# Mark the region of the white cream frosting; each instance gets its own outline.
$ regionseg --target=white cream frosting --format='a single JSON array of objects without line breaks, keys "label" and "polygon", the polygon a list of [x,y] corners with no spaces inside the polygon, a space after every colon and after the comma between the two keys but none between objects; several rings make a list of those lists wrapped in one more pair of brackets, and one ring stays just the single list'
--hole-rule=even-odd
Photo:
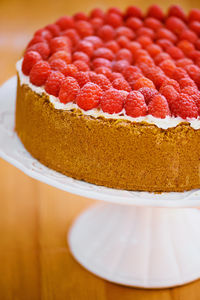
[{"label": "white cream frosting", "polygon": [[134,118],[126,115],[125,110],[124,110],[119,114],[111,114],[105,113],[101,110],[97,109],[93,109],[86,111],[83,110],[74,103],[69,103],[65,104],[60,102],[58,98],[49,94],[45,91],[44,87],[38,87],[32,84],[29,79],[29,76],[24,75],[22,71],[22,59],[17,62],[16,67],[18,72],[21,85],[25,84],[29,86],[33,91],[40,95],[44,93],[48,94],[50,102],[52,103],[55,109],[66,110],[79,109],[83,114],[91,116],[95,118],[102,117],[109,119],[114,119],[127,120],[133,122],[145,122],[149,124],[153,124],[160,128],[165,129],[175,127],[179,124],[183,122],[188,122],[192,128],[196,129],[194,130],[200,129],[200,117],[193,119],[189,119],[185,120],[180,117],[174,117],[168,116],[163,119],[154,117],[150,115]]}]

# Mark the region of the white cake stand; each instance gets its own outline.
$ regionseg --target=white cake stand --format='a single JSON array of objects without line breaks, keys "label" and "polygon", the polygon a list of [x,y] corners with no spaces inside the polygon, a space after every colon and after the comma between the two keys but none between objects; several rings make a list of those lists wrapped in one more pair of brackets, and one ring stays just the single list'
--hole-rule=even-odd
[{"label": "white cake stand", "polygon": [[146,288],[161,288],[181,285],[200,278],[200,211],[194,208],[200,206],[200,190],[195,190],[183,193],[170,193],[156,194],[144,192],[133,192],[111,189],[82,182],[68,177],[49,169],[30,156],[21,143],[14,132],[14,120],[16,77],[12,77],[0,89],[0,156],[30,176],[36,179],[58,188],[75,194],[105,201],[90,208],[79,217],[72,226],[68,236],[68,240],[71,251],[74,256],[86,269],[99,276],[112,282],[130,286],[134,286]]}]

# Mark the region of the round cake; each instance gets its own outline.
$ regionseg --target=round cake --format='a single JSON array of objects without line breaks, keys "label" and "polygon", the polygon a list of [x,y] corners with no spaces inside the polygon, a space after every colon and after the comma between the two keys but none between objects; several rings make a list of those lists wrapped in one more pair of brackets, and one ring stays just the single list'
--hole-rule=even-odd
[{"label": "round cake", "polygon": [[165,14],[158,5],[153,5],[144,13],[135,6],[128,7],[125,12],[113,7],[104,12],[100,9],[94,9],[87,15],[81,12],[74,15],[61,17],[56,22],[36,31],[26,48],[23,58],[17,62],[18,83],[16,105],[16,120],[15,129],[22,142],[31,155],[45,165],[68,176],[91,183],[119,189],[155,192],[185,191],[200,187],[200,33],[200,9],[193,9],[187,14],[177,5],[171,6]]}]

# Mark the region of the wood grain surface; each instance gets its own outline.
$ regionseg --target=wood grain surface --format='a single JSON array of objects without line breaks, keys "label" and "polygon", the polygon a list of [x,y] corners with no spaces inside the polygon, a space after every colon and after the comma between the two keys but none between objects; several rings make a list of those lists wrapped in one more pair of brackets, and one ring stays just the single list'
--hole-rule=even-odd
[{"label": "wood grain surface", "polygon": [[[71,256],[66,241],[67,232],[75,217],[83,210],[94,201],[61,191],[32,179],[4,161],[0,159],[0,300],[21,300],[58,299],[81,300],[85,299],[100,300],[120,299],[127,300],[131,299],[150,300],[200,300],[200,280],[184,286],[171,289],[157,290],[147,290],[128,288],[110,283],[94,276],[79,265]],[[53,21],[58,17],[64,14],[71,14],[77,11],[88,11],[96,6],[104,8],[114,5],[122,8],[134,2],[127,0],[100,0],[96,1],[88,0],[67,0],[57,1],[49,0],[42,1],[36,0],[22,1],[10,0],[0,0],[0,85],[15,73],[15,64],[32,35],[33,31]],[[191,7],[200,7],[199,0],[176,1],[188,11]],[[136,0],[134,4],[138,5],[145,9],[152,1]],[[174,2],[161,0],[160,5],[165,9]]]}]

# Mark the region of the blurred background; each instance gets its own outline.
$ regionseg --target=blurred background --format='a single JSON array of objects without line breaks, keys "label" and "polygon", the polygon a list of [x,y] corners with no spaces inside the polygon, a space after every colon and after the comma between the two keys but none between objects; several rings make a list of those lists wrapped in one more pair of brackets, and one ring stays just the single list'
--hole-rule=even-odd
[{"label": "blurred background", "polygon": [[[95,201],[62,192],[32,179],[22,173],[12,166],[0,159],[0,300],[17,299],[21,300],[54,299],[70,299],[74,300],[91,299],[121,299],[125,300],[132,299],[187,300],[200,299],[200,280],[183,287],[167,290],[153,291],[126,288],[109,283],[94,276],[85,270],[71,257],[66,241],[67,230],[76,216],[85,208]],[[138,5],[145,11],[147,7],[156,2],[140,0],[133,1],[129,0],[98,0],[48,0],[43,1],[35,0],[0,0],[0,85],[15,73],[15,65],[27,43],[31,38],[35,30],[55,21],[59,17],[65,14],[71,15],[79,11],[88,12],[95,7],[105,9],[113,5],[123,9],[129,5]],[[165,10],[172,4],[180,4],[187,11],[195,7],[200,8],[200,0],[165,1],[161,0],[157,3]]]}]

